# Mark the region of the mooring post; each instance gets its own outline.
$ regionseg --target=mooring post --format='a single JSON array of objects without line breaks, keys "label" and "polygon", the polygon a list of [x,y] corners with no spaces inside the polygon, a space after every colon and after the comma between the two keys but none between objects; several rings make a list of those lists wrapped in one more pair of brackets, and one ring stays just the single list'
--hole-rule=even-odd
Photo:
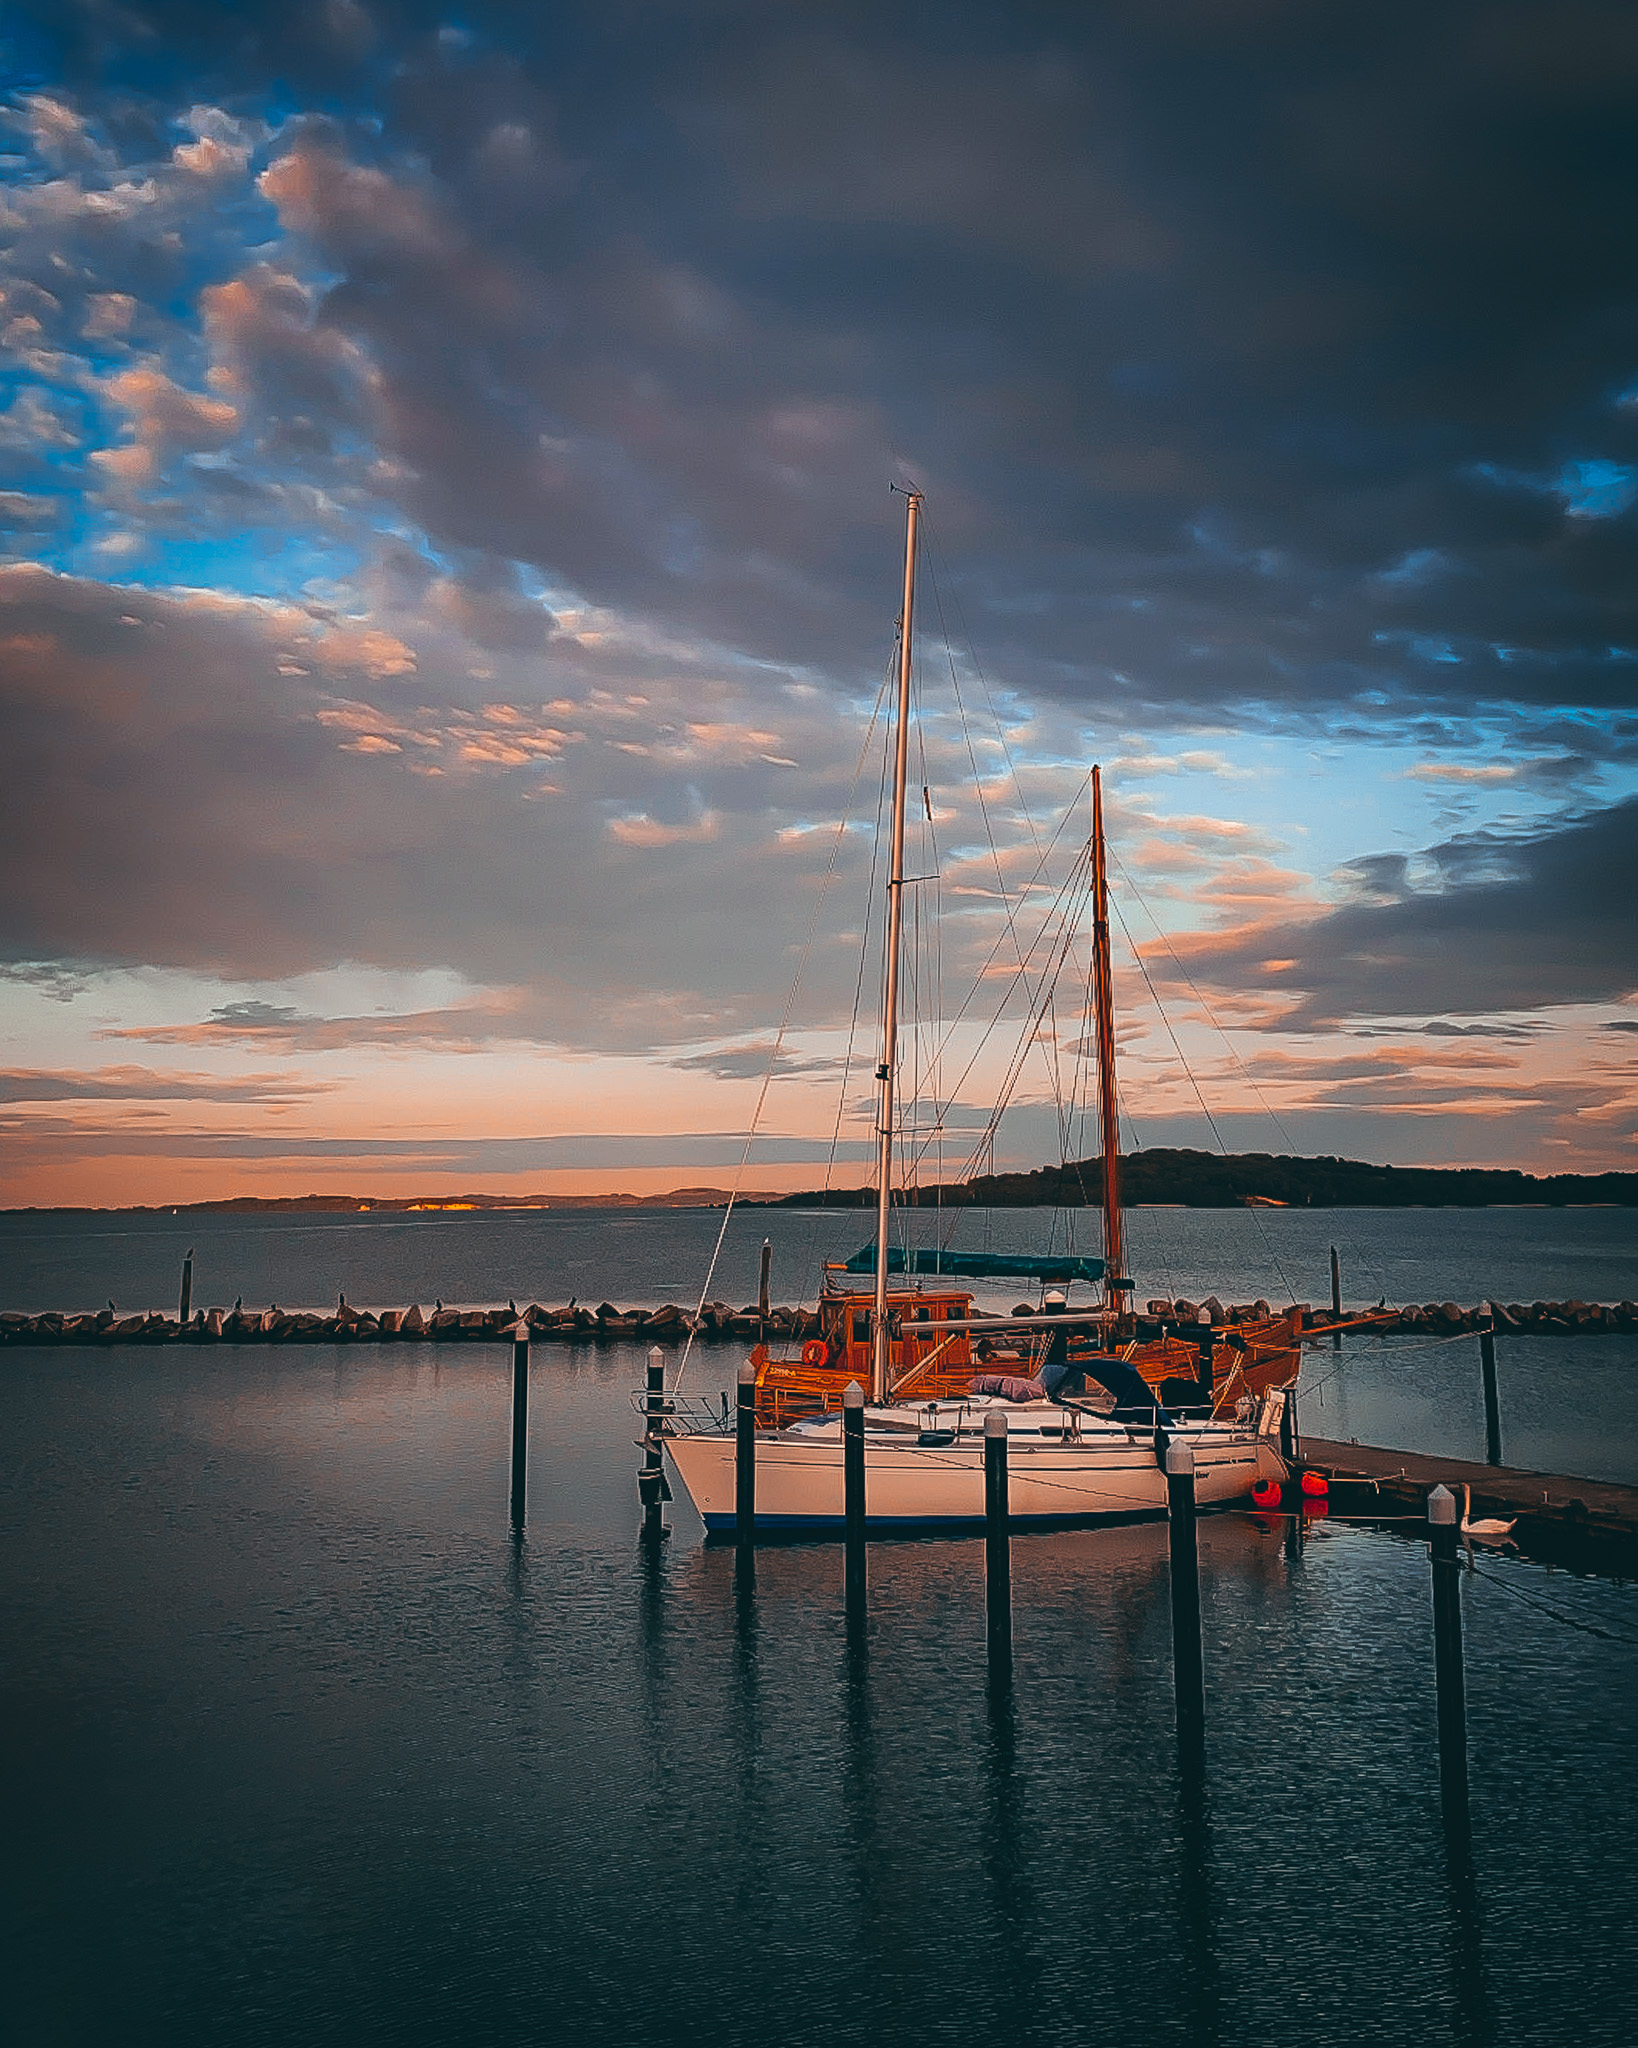
[{"label": "mooring post", "polygon": [[194,1250],[190,1246],[183,1261],[180,1288],[179,1323],[186,1324],[190,1316]]},{"label": "mooring post", "polygon": [[737,1401],[735,1475],[736,1544],[742,1556],[754,1546],[755,1520],[755,1395],[756,1367],[747,1361],[739,1370]]},{"label": "mooring post", "polygon": [[1441,1484],[1428,1495],[1427,1510],[1430,1538],[1441,1793],[1447,1817],[1465,1816],[1468,1798],[1464,1680],[1460,1596],[1459,1527],[1456,1497]]},{"label": "mooring post", "polygon": [[[1340,1269],[1337,1246],[1332,1245],[1330,1249],[1331,1291],[1333,1320],[1340,1323],[1342,1315]],[[1342,1346],[1342,1336],[1340,1330],[1335,1330],[1332,1337],[1333,1349],[1340,1350]]]},{"label": "mooring post", "polygon": [[1296,1463],[1300,1458],[1300,1438],[1298,1426],[1296,1389],[1293,1385],[1282,1389],[1283,1396],[1280,1419],[1280,1449],[1282,1458],[1288,1465]]},{"label": "mooring post", "polygon": [[990,1662],[1011,1663],[1010,1532],[1008,1472],[1008,1421],[1005,1412],[992,1409],[984,1415],[985,1526],[986,1530],[986,1597]]},{"label": "mooring post", "polygon": [[770,1312],[771,1240],[765,1238],[761,1252],[758,1304],[758,1316],[765,1322]]},{"label": "mooring post", "polygon": [[842,1419],[844,1482],[845,1596],[848,1612],[863,1611],[867,1593],[866,1560],[866,1489],[864,1423],[865,1394],[860,1383],[855,1379],[844,1389]]},{"label": "mooring post", "polygon": [[644,1463],[639,1476],[639,1491],[644,1510],[643,1539],[655,1543],[670,1534],[663,1520],[663,1502],[670,1497],[663,1466],[663,1418],[667,1411],[664,1386],[664,1352],[656,1345],[648,1352],[645,1406]]},{"label": "mooring post", "polygon": [[1486,1319],[1480,1330],[1480,1351],[1486,1423],[1486,1461],[1490,1466],[1499,1468],[1503,1464],[1495,1349],[1493,1304],[1485,1303]]},{"label": "mooring post", "polygon": [[1204,1760],[1205,1710],[1199,1585],[1194,1453],[1188,1444],[1174,1439],[1167,1446],[1165,1463],[1169,1527],[1169,1554],[1177,1729],[1180,1755],[1186,1765],[1197,1765]]},{"label": "mooring post", "polygon": [[527,1321],[521,1319],[513,1328],[513,1379],[511,1425],[511,1463],[510,1518],[514,1533],[521,1534],[525,1524],[529,1375],[530,1330]]}]

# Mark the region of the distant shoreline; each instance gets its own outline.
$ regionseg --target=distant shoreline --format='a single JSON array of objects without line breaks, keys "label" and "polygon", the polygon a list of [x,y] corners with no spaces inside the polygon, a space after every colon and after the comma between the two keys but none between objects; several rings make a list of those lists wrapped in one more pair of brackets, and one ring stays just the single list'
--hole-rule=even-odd
[{"label": "distant shoreline", "polygon": [[[1536,1176],[1517,1169],[1397,1167],[1330,1157],[1248,1154],[1215,1155],[1180,1148],[1136,1152],[1120,1162],[1123,1205],[1132,1208],[1547,1208],[1638,1207],[1638,1171]],[[108,1207],[64,1205],[3,1209],[2,1216],[86,1215],[95,1216],[378,1213],[399,1214],[519,1213],[595,1209],[722,1209],[732,1197],[729,1189],[695,1186],[648,1196],[613,1191],[588,1195],[447,1193],[397,1197],[316,1193],[291,1197],[238,1197],[207,1201]],[[1100,1158],[895,1192],[894,1207],[1076,1208],[1098,1206]],[[868,1186],[781,1194],[759,1189],[738,1194],[737,1207],[873,1209],[876,1191]]]},{"label": "distant shoreline", "polygon": [[[1363,1208],[1638,1207],[1638,1171],[1536,1176],[1517,1169],[1397,1167],[1328,1156],[1307,1157],[1258,1153],[1213,1154],[1187,1149],[1160,1148],[1132,1153],[1118,1162],[1123,1207],[1235,1208]],[[1058,1208],[1097,1207],[1101,1200],[1102,1159],[1095,1158],[1023,1172],[983,1175],[964,1182],[920,1188],[895,1197],[895,1206],[933,1207]],[[774,1207],[874,1207],[873,1188],[806,1192],[780,1198]]]},{"label": "distant shoreline", "polygon": [[[79,1204],[37,1205],[0,1209],[0,1216],[57,1215],[140,1216],[282,1213],[352,1214],[363,1213],[409,1214],[518,1213],[595,1208],[723,1208],[732,1198],[730,1189],[682,1188],[655,1195],[614,1192],[540,1195],[430,1194],[402,1197],[318,1194],[290,1197],[235,1197],[212,1200],[105,1207]],[[739,1204],[761,1206],[779,1203],[784,1198],[767,1190],[738,1196]]]}]

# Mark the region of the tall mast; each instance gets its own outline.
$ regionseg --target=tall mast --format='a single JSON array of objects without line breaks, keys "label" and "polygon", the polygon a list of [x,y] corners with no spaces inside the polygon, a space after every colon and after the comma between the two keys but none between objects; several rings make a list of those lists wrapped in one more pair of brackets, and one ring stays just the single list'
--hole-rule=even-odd
[{"label": "tall mast", "polygon": [[891,846],[881,1047],[877,1075],[879,1098],[877,1125],[877,1247],[872,1340],[871,1400],[878,1406],[888,1398],[889,1337],[887,1311],[889,1231],[904,867],[905,821],[916,548],[922,493],[908,491],[903,600],[900,627]]},{"label": "tall mast", "polygon": [[1102,1194],[1106,1267],[1105,1286],[1111,1308],[1125,1309],[1124,1290],[1115,1284],[1125,1278],[1122,1218],[1120,1204],[1118,1106],[1115,1069],[1115,1037],[1111,979],[1111,952],[1100,768],[1092,767],[1092,832],[1093,928],[1095,1029],[1099,1086],[1102,1145]]}]

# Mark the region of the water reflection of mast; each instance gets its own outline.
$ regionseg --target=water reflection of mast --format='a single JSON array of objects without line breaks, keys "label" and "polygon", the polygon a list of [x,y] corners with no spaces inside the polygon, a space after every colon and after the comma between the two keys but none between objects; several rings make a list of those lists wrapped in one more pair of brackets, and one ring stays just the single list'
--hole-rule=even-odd
[{"label": "water reflection of mast", "polygon": [[869,1622],[857,1605],[846,1616],[842,1672],[844,1741],[840,1779],[843,1823],[853,1878],[855,1948],[860,1960],[862,1978],[873,1986],[873,2019],[878,2038],[893,2038],[897,2030],[892,2000],[900,1975],[891,1932],[898,1901],[894,1895],[879,1803],[883,1795],[875,1733],[875,1706],[869,1655]]},{"label": "water reflection of mast", "polygon": [[1180,1849],[1178,1903],[1184,1961],[1183,1989],[1187,2004],[1186,2037],[1195,2048],[1216,2048],[1221,2040],[1221,1984],[1212,1878],[1210,1817],[1204,1765],[1193,1752],[1179,1745],[1179,1795]]},{"label": "water reflection of mast", "polygon": [[1496,2037],[1494,2011],[1484,1971],[1481,1918],[1464,1784],[1461,1797],[1444,1799],[1443,1816],[1446,1859],[1446,1891],[1450,1933],[1450,1957],[1454,1995],[1451,2032],[1462,2048],[1490,2048]]},{"label": "water reflection of mast", "polygon": [[651,1776],[658,1788],[665,1776],[670,1743],[666,1726],[666,1703],[669,1656],[667,1600],[667,1552],[661,1544],[646,1542],[639,1545],[639,1629],[641,1649],[641,1684],[642,1716]]},{"label": "water reflection of mast", "polygon": [[996,1934],[991,1954],[1004,1978],[1009,2040],[1022,2041],[1035,2037],[1039,2002],[1040,1965],[1034,1935],[1037,1921],[1028,1869],[1016,1753],[1016,1702],[1011,1655],[998,1655],[992,1645],[987,1678],[988,1742],[987,1759],[988,1807],[983,1864],[991,1899]]}]

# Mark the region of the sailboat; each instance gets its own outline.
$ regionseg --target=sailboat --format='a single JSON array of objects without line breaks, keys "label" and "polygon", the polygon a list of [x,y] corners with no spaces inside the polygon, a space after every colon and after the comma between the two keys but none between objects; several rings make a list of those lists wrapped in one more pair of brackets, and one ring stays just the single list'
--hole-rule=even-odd
[{"label": "sailboat", "polygon": [[[890,1243],[915,582],[922,493],[908,490],[902,611],[899,626],[884,987],[877,1083],[875,1241],[853,1260],[827,1268],[816,1335],[797,1358],[774,1358],[765,1344],[752,1351],[758,1426],[756,1520],[759,1530],[842,1531],[844,1511],[841,1399],[852,1381],[864,1389],[867,1523],[878,1531],[981,1524],[984,1512],[983,1439],[987,1417],[1004,1415],[1010,1442],[1010,1518],[1021,1525],[1129,1518],[1165,1512],[1164,1451],[1169,1439],[1189,1443],[1201,1506],[1223,1505],[1287,1474],[1272,1438],[1299,1356],[1289,1320],[1273,1317],[1233,1332],[1160,1330],[1140,1335],[1125,1267],[1101,775],[1093,768],[1091,836],[1095,1026],[1103,1147],[1104,1257],[1005,1255],[896,1247]],[[725,1417],[689,1416],[678,1402],[664,1442],[683,1485],[709,1531],[734,1527],[736,1450]],[[1024,1319],[975,1313],[973,1293],[951,1281],[989,1276],[1102,1286],[1096,1305],[1072,1311],[1063,1292],[1048,1298],[1054,1312]],[[1195,1399],[1178,1402],[1179,1381]]]}]

